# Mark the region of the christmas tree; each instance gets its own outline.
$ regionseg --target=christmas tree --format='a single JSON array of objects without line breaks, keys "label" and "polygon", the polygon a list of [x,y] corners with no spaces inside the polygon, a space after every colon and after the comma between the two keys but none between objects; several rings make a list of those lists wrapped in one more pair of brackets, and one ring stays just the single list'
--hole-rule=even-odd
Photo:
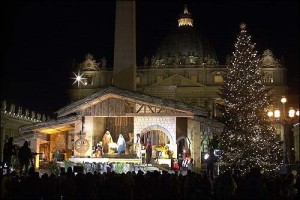
[{"label": "christmas tree", "polygon": [[261,71],[258,64],[259,58],[255,49],[255,44],[251,42],[251,37],[247,33],[245,24],[240,24],[241,31],[235,44],[235,50],[228,66],[228,72],[220,89],[219,96],[224,100],[224,104],[219,105],[219,109],[221,113],[219,120],[224,124],[224,128],[221,134],[220,150],[222,151],[220,170],[223,171],[230,169],[239,169],[243,173],[249,172],[251,168],[258,167],[268,171],[278,170],[279,150],[279,139],[275,132],[275,128],[271,123],[267,117],[266,110],[269,106],[271,102],[271,96],[269,90],[264,87]]}]

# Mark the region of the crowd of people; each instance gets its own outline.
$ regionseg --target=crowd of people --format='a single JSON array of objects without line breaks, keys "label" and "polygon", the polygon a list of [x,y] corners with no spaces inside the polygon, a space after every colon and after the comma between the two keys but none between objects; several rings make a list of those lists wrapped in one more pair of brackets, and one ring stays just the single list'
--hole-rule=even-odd
[{"label": "crowd of people", "polygon": [[[75,173],[72,167],[68,167],[66,171],[62,167],[59,175],[45,173],[41,174],[36,171],[34,167],[28,168],[31,158],[31,151],[26,140],[23,146],[17,150],[13,145],[13,139],[9,138],[8,142],[4,146],[4,160],[2,168],[7,166],[9,170],[12,155],[17,155],[20,160],[21,168],[19,172],[13,171],[8,171],[4,176],[1,172],[0,178],[1,188],[0,198],[3,199],[60,199],[124,199],[135,200],[140,199],[144,200],[159,199],[191,199],[218,200],[227,199],[231,200],[244,199],[269,199],[282,200],[289,199],[293,200],[300,199],[300,178],[299,174],[292,173],[284,174],[270,174],[262,173],[259,168],[253,168],[247,175],[242,175],[238,170],[225,172],[216,177],[211,176],[209,170],[198,173],[192,170],[191,164],[193,161],[191,157],[186,155],[179,170],[170,173],[166,171],[150,171],[144,172],[140,170],[136,173],[134,172],[118,173],[111,171],[102,173],[96,172],[93,173],[80,171]],[[146,149],[151,147],[151,142],[149,139]]]},{"label": "crowd of people", "polygon": [[206,200],[213,199],[219,200],[224,199],[271,199],[280,200],[289,199],[294,200],[299,199],[299,177],[291,173],[289,174],[273,176],[261,174],[259,169],[253,169],[247,175],[242,176],[238,173],[225,172],[212,180],[206,172],[198,173],[188,170],[186,176],[179,173],[173,173],[154,171],[144,173],[140,169],[138,173],[130,172],[118,174],[113,171],[105,173],[75,173],[70,166],[65,173],[63,169],[58,177],[53,174],[49,175],[47,173],[41,174],[30,168],[27,176],[19,176],[16,172],[12,172],[8,175],[1,176],[1,199],[105,199],[128,199],[132,200],[139,199],[147,200],[154,199],[202,199]]},{"label": "crowd of people", "polygon": [[[8,174],[10,173],[13,157],[17,158],[19,159],[14,159],[19,161],[20,169],[19,167],[20,171],[19,174],[23,175],[23,172],[26,176],[28,172],[28,168],[30,164],[33,166],[33,158],[31,150],[29,146],[29,142],[28,141],[24,141],[24,145],[19,148],[15,145],[13,143],[13,137],[10,137],[6,143],[4,144],[3,153],[3,160],[1,168],[2,170],[6,170],[7,175]],[[25,171],[22,170],[25,169]]]}]

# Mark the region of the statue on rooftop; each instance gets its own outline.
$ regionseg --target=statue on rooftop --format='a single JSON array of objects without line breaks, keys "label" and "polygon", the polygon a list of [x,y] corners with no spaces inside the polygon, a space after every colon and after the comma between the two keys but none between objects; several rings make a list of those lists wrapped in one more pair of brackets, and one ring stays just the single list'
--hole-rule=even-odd
[{"label": "statue on rooftop", "polygon": [[22,114],[22,108],[23,107],[19,106],[18,111],[18,115],[21,116]]},{"label": "statue on rooftop", "polygon": [[33,111],[31,111],[31,118],[34,119],[35,117],[35,112]]},{"label": "statue on rooftop", "polygon": [[37,120],[41,120],[41,114],[39,113],[37,113]]},{"label": "statue on rooftop", "polygon": [[10,112],[12,115],[15,111],[15,104],[11,104],[10,111]]},{"label": "statue on rooftop", "polygon": [[29,115],[29,109],[26,109],[25,112],[25,117],[28,117]]},{"label": "statue on rooftop", "polygon": [[155,66],[155,57],[153,55],[151,58],[151,65],[152,67]]},{"label": "statue on rooftop", "polygon": [[104,56],[101,60],[101,64],[102,68],[105,68],[107,64],[107,61],[105,57]]},{"label": "statue on rooftop", "polygon": [[143,60],[143,65],[146,66],[148,65],[148,57],[145,56]]},{"label": "statue on rooftop", "polygon": [[260,60],[260,63],[261,67],[279,67],[280,65],[279,61],[276,59],[275,59],[273,54],[271,50],[269,49],[268,49],[264,51]]},{"label": "statue on rooftop", "polygon": [[2,111],[6,111],[7,107],[6,101],[5,99],[2,103]]},{"label": "statue on rooftop", "polygon": [[100,70],[99,67],[99,63],[97,63],[92,54],[88,53],[85,57],[85,59],[80,65],[80,69],[84,71],[87,70]]}]

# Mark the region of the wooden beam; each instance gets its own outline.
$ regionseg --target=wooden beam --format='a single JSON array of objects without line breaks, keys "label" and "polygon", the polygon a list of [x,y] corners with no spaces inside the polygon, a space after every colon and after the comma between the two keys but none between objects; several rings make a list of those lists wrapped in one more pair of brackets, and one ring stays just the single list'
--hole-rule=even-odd
[{"label": "wooden beam", "polygon": [[154,112],[152,108],[149,104],[148,106],[152,113],[155,113],[155,110]]},{"label": "wooden beam", "polygon": [[183,113],[125,113],[125,116],[128,117],[143,116],[169,116],[184,117],[191,117],[195,116],[193,114]]},{"label": "wooden beam", "polygon": [[144,106],[145,105],[141,105],[141,107],[135,112],[138,113],[139,113]]}]

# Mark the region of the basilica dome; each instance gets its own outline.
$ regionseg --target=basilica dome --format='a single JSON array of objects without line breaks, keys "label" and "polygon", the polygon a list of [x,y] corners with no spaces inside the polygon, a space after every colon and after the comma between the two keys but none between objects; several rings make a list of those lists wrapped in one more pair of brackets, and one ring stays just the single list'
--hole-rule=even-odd
[{"label": "basilica dome", "polygon": [[198,33],[193,26],[193,20],[186,6],[185,6],[184,10],[180,17],[178,21],[178,27],[176,31],[165,38],[162,44],[158,49],[156,53],[152,58],[151,66],[160,67],[175,66],[179,67],[182,65],[217,65],[217,60],[216,55],[206,38]]}]

